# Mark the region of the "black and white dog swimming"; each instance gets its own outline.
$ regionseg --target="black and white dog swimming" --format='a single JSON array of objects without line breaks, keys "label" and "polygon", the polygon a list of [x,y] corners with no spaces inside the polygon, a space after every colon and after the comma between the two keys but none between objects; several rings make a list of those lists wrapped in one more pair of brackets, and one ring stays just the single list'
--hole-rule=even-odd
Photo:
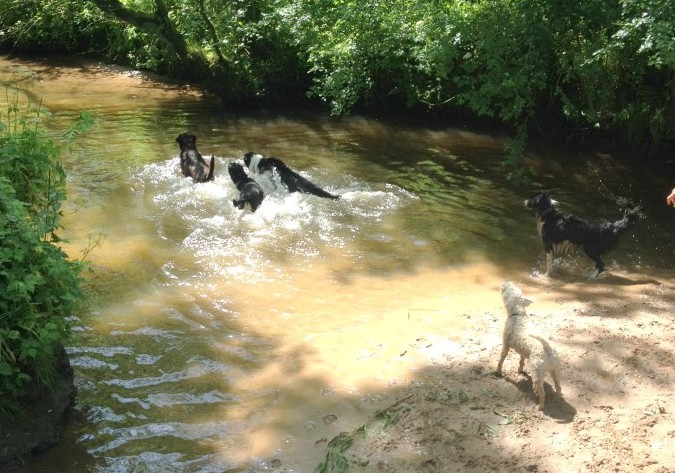
[{"label": "black and white dog swimming", "polygon": [[198,150],[196,144],[197,139],[195,135],[188,133],[182,133],[175,139],[180,147],[180,165],[182,174],[186,177],[191,177],[194,182],[207,182],[213,179],[214,173],[214,156],[211,156],[210,164],[207,164]]},{"label": "black and white dog swimming", "polygon": [[244,154],[244,161],[249,170],[255,174],[264,175],[273,182],[275,173],[278,175],[282,183],[287,187],[289,192],[298,192],[310,194],[334,200],[339,200],[340,196],[332,194],[320,188],[288,167],[284,162],[279,159],[272,157],[267,157],[251,152]]},{"label": "black and white dog swimming", "polygon": [[264,194],[263,190],[259,184],[249,177],[244,168],[239,162],[231,162],[228,166],[228,171],[231,178],[236,187],[239,191],[239,199],[233,199],[233,205],[237,208],[242,210],[247,207],[253,212],[260,206],[264,198]]},{"label": "black and white dog swimming", "polygon": [[548,193],[543,192],[525,201],[525,206],[535,212],[540,235],[544,244],[547,260],[546,276],[551,273],[554,254],[564,253],[576,247],[582,247],[586,255],[595,262],[595,269],[589,277],[593,278],[603,271],[605,265],[600,256],[611,250],[618,242],[620,236],[634,224],[641,215],[639,206],[625,210],[624,217],[613,222],[603,219],[591,221],[570,214],[566,215],[557,210],[557,202],[551,198]]}]

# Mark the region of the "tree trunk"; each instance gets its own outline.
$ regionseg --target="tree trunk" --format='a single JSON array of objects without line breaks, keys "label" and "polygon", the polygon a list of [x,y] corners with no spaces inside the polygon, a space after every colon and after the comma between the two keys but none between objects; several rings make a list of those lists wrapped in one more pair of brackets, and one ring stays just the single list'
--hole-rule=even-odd
[{"label": "tree trunk", "polygon": [[154,0],[155,10],[152,14],[131,9],[127,7],[118,0],[91,0],[105,13],[113,16],[118,20],[136,27],[140,30],[158,38],[170,48],[178,57],[181,65],[182,75],[193,80],[206,83],[213,81],[213,73],[206,59],[199,54],[191,52],[186,41],[170,20],[169,13],[164,0]]},{"label": "tree trunk", "polygon": [[178,74],[185,79],[200,83],[208,89],[219,95],[225,103],[234,104],[244,102],[251,97],[251,88],[249,83],[238,81],[237,76],[228,60],[222,54],[217,43],[218,39],[215,28],[209,19],[204,8],[203,2],[198,2],[201,8],[200,12],[214,40],[218,60],[218,64],[212,64],[200,53],[189,48],[187,42],[169,18],[169,12],[164,0],[153,0],[155,7],[154,12],[149,13],[128,8],[118,0],[92,0],[97,7],[107,14],[111,15],[120,21],[131,25],[148,34],[158,38],[177,55],[179,62]]},{"label": "tree trunk", "polygon": [[158,37],[174,50],[179,57],[184,60],[190,59],[190,55],[186,43],[184,39],[171,22],[168,16],[168,10],[163,0],[154,0],[155,6],[155,10],[154,14],[137,11],[130,9],[125,6],[118,0],[93,0],[94,3],[104,12],[112,15],[121,21],[132,25],[150,34]]}]

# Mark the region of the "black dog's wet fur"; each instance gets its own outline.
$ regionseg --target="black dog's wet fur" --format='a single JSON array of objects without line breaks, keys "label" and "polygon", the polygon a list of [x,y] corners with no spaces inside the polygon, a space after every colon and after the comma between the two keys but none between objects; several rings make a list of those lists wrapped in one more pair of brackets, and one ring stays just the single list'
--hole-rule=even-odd
[{"label": "black dog's wet fur", "polygon": [[547,256],[547,275],[551,272],[553,254],[563,252],[573,245],[582,247],[587,256],[595,262],[595,276],[604,270],[605,265],[600,256],[613,248],[617,243],[621,234],[631,227],[640,216],[639,207],[626,210],[623,218],[613,222],[603,219],[592,221],[583,219],[574,215],[565,215],[556,209],[556,202],[552,200],[548,193],[543,192],[525,201],[525,207],[535,211],[542,239]]},{"label": "black dog's wet fur", "polygon": [[[262,157],[258,164],[258,168],[252,171],[262,174],[266,172],[273,173],[275,169],[279,175],[281,180],[287,187],[289,192],[297,192],[306,193],[334,200],[339,200],[340,196],[334,195],[320,188],[288,167],[284,162],[279,159],[272,157]],[[254,156],[254,152],[247,152],[244,157],[245,164],[250,169],[252,157]]]},{"label": "black dog's wet fur", "polygon": [[196,136],[189,133],[181,133],[176,139],[181,151],[180,156],[180,165],[182,174],[186,177],[191,177],[194,182],[207,182],[213,179],[214,173],[214,156],[211,156],[210,164],[207,164],[197,149],[196,144]]},{"label": "black dog's wet fur", "polygon": [[233,182],[240,193],[239,199],[233,199],[233,205],[239,209],[244,209],[247,203],[249,205],[252,212],[255,212],[262,202],[264,198],[264,193],[260,185],[248,176],[242,165],[236,162],[233,162],[228,165],[228,172]]}]

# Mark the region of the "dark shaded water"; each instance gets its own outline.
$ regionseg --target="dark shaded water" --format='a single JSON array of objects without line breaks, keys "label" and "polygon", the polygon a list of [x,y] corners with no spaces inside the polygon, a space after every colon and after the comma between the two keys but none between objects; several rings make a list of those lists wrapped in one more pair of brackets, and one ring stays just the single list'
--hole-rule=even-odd
[{"label": "dark shaded water", "polygon": [[[540,188],[550,189],[564,210],[595,217],[620,215],[609,193],[642,202],[647,216],[606,260],[609,271],[669,278],[674,268],[675,211],[663,204],[675,178],[615,161],[611,156],[568,154],[552,148],[530,153],[527,159],[540,176],[529,188],[513,188],[503,176],[500,139],[463,130],[396,125],[357,117],[340,120],[314,115],[234,115],[219,110],[214,100],[193,90],[154,81],[137,74],[102,67],[0,60],[0,78],[8,87],[7,102],[38,103],[51,115],[44,121],[57,138],[83,109],[93,112],[98,122],[94,129],[79,137],[72,152],[64,157],[70,186],[66,220],[67,252],[77,259],[85,250],[95,271],[90,279],[92,306],[74,317],[75,331],[69,348],[79,391],[75,412],[61,443],[22,472],[202,472],[283,470],[309,472],[323,458],[325,441],[361,422],[397,397],[398,387],[415,377],[415,369],[454,350],[463,332],[459,315],[481,306],[499,308],[494,289],[502,277],[537,277],[545,261],[533,219],[521,202]],[[344,195],[339,203],[299,194],[270,193],[256,214],[241,213],[230,204],[236,193],[227,173],[227,164],[251,150],[276,156],[331,192]],[[197,134],[203,155],[216,155],[216,179],[196,186],[179,174],[176,135],[188,130]],[[584,256],[561,259],[558,269],[571,279],[584,279],[591,266]],[[427,341],[422,348],[411,348],[420,338]]]}]

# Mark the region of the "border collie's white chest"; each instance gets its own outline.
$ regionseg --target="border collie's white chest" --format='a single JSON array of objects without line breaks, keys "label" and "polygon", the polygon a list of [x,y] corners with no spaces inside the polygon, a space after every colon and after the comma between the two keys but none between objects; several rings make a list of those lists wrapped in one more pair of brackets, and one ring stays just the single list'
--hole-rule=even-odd
[{"label": "border collie's white chest", "polygon": [[259,164],[262,157],[260,154],[253,154],[251,157],[248,168],[252,173],[259,174]]},{"label": "border collie's white chest", "polygon": [[274,167],[261,172],[259,166],[260,162],[263,158],[263,156],[259,154],[254,154],[251,159],[249,166],[249,170],[256,175],[263,176],[273,181],[274,175]]}]

